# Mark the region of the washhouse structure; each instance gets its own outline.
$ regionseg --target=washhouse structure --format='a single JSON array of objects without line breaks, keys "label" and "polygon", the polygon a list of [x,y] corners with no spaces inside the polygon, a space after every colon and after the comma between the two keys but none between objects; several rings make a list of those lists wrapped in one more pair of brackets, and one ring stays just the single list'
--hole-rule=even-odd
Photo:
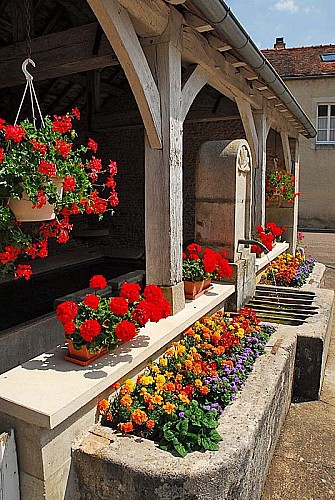
[{"label": "washhouse structure", "polygon": [[[53,249],[53,255],[41,263],[35,262],[36,280],[22,284],[8,280],[2,282],[4,317],[11,314],[4,297],[24,299],[42,279],[37,302],[50,290],[58,290],[49,298],[50,302],[87,286],[87,269],[108,274],[118,260],[114,277],[145,267],[146,282],[159,285],[172,306],[173,317],[164,320],[164,326],[150,325],[140,343],[113,355],[113,362],[106,361],[102,369],[84,370],[66,366],[60,345],[63,334],[50,307],[27,318],[30,322],[5,324],[0,339],[2,349],[0,389],[0,429],[15,429],[22,500],[74,498],[75,484],[71,462],[71,444],[81,431],[94,422],[96,402],[116,380],[135,374],[147,359],[152,358],[188,326],[229,299],[231,307],[240,307],[254,294],[256,274],[261,265],[240,240],[250,239],[257,225],[273,220],[287,227],[286,242],[271,252],[270,260],[289,247],[295,251],[298,208],[298,197],[291,205],[266,207],[265,180],[267,171],[276,169],[276,159],[295,176],[297,191],[299,179],[299,137],[314,138],[315,129],[296,100],[223,1],[219,0],[27,0],[23,10],[19,0],[3,3],[0,16],[0,117],[13,122],[23,90],[22,62],[27,56],[27,25],[34,68],[30,67],[43,114],[60,115],[77,105],[82,115],[78,131],[80,137],[98,140],[100,156],[117,160],[120,203],[113,217],[101,222],[85,216],[74,222],[73,236],[64,249]],[[232,279],[224,284],[214,284],[212,293],[204,296],[195,305],[185,303],[182,275],[182,246],[190,240],[225,251],[235,269]],[[97,256],[111,259],[103,270],[95,265]],[[69,264],[77,265],[79,261],[83,266],[70,275]],[[52,285],[43,280],[52,270]],[[24,104],[22,114],[29,114],[29,104]],[[35,311],[32,298],[26,308]]]}]

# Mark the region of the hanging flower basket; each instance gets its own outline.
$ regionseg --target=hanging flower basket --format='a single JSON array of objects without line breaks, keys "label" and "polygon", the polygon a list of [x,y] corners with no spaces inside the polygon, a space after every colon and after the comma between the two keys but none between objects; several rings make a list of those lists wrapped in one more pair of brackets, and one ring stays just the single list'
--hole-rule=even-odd
[{"label": "hanging flower basket", "polygon": [[[52,220],[55,218],[55,204],[52,204],[47,201],[43,206],[39,206],[29,201],[29,197],[25,191],[23,191],[21,199],[10,197],[8,206],[11,210],[15,216],[16,220],[22,222],[32,222]],[[57,192],[57,196],[61,199],[63,191],[63,178],[59,177],[53,177],[52,180],[53,184],[56,186]]]}]

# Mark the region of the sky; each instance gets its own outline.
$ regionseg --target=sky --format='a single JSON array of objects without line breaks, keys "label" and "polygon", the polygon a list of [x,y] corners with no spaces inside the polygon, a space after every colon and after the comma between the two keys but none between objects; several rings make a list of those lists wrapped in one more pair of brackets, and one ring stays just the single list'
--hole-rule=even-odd
[{"label": "sky", "polygon": [[283,37],[287,47],[335,44],[335,0],[225,0],[227,4],[255,43],[261,49],[273,47],[276,37]]}]

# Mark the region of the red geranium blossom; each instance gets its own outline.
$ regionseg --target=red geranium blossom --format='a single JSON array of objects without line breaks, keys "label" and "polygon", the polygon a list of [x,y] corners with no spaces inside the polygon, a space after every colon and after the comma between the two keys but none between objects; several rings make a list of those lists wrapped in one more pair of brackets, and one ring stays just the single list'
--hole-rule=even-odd
[{"label": "red geranium blossom", "polygon": [[72,128],[72,124],[71,117],[68,115],[62,116],[58,116],[54,115],[55,120],[52,123],[52,127],[54,132],[65,133],[71,130]]},{"label": "red geranium blossom", "polygon": [[76,107],[71,110],[73,111],[71,111],[74,116],[77,120],[80,120],[80,112],[78,108],[79,107]]},{"label": "red geranium blossom", "polygon": [[116,327],[115,330],[115,334],[119,340],[127,341],[131,341],[136,335],[136,331],[134,323],[131,322],[126,320],[122,320]]},{"label": "red geranium blossom", "polygon": [[87,147],[90,149],[92,149],[95,154],[96,152],[98,147],[98,143],[93,140],[94,139],[89,138]]},{"label": "red geranium blossom", "polygon": [[149,302],[153,302],[154,303],[159,301],[163,299],[163,295],[162,290],[157,286],[152,284],[148,284],[144,290],[143,295],[145,299]]},{"label": "red geranium blossom", "polygon": [[102,275],[95,275],[90,279],[89,286],[90,288],[95,289],[102,289],[106,287],[107,286],[107,282],[104,276]]},{"label": "red geranium blossom", "polygon": [[29,280],[32,273],[31,266],[29,265],[25,265],[19,264],[14,274],[14,279],[16,280],[20,278],[24,277],[25,280]]},{"label": "red geranium blossom", "polygon": [[187,250],[190,254],[194,253],[198,253],[202,251],[202,247],[199,245],[195,243],[188,245]]},{"label": "red geranium blossom", "polygon": [[90,295],[85,296],[84,301],[83,299],[84,304],[94,310],[96,310],[98,307],[100,300],[99,296],[97,296],[93,294],[88,294]]},{"label": "red geranium blossom", "polygon": [[58,319],[64,324],[69,322],[73,320],[76,316],[78,312],[78,304],[72,301],[67,301],[58,305],[56,309],[56,314]]},{"label": "red geranium blossom", "polygon": [[76,327],[75,323],[71,321],[71,322],[66,323],[63,325],[64,329],[66,335],[70,335],[75,332],[76,328]]},{"label": "red geranium blossom", "polygon": [[117,315],[125,315],[128,311],[128,304],[125,298],[121,297],[117,297],[111,299],[109,304],[111,312]]},{"label": "red geranium blossom", "polygon": [[101,331],[101,327],[100,323],[96,320],[92,319],[90,319],[83,322],[79,329],[80,334],[85,341],[90,342],[98,335],[99,335]]},{"label": "red geranium blossom", "polygon": [[53,162],[48,162],[44,160],[42,160],[39,164],[38,169],[39,173],[41,173],[49,177],[55,177],[57,170]]},{"label": "red geranium blossom", "polygon": [[6,264],[17,259],[21,252],[21,250],[19,249],[14,248],[12,245],[8,245],[6,246],[5,247],[5,251],[0,253],[0,262],[4,264]]},{"label": "red geranium blossom", "polygon": [[26,132],[21,126],[17,125],[5,125],[7,126],[3,127],[5,131],[5,139],[8,140],[12,140],[16,143],[20,143],[26,136]]},{"label": "red geranium blossom", "polygon": [[63,187],[65,191],[69,191],[73,192],[75,190],[76,184],[76,180],[71,176],[69,175],[65,177],[63,183]]},{"label": "red geranium blossom", "polygon": [[46,204],[47,200],[47,199],[43,190],[39,190],[37,194],[38,199],[37,201],[33,206],[33,208],[35,208],[39,209],[43,207]]},{"label": "red geranium blossom", "polygon": [[55,144],[55,149],[59,154],[65,158],[67,158],[70,153],[72,149],[72,143],[67,142],[60,139],[56,139]]},{"label": "red geranium blossom", "polygon": [[34,139],[33,139],[29,142],[33,145],[32,146],[33,151],[36,151],[42,154],[43,157],[47,152],[48,149],[46,145]]},{"label": "red geranium blossom", "polygon": [[139,300],[140,296],[140,290],[141,288],[139,284],[135,283],[130,283],[124,282],[126,283],[123,283],[120,289],[120,297],[124,297],[126,299],[131,303],[137,302]]}]

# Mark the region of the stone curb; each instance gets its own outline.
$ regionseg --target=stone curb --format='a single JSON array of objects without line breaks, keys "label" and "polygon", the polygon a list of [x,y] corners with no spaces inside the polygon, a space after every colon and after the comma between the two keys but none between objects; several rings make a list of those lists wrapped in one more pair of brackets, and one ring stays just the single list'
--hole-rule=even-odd
[{"label": "stone curb", "polygon": [[234,403],[227,407],[224,414],[221,418],[218,430],[223,437],[219,451],[202,453],[195,452],[182,459],[161,450],[151,441],[132,436],[121,436],[110,429],[96,425],[78,439],[73,447],[73,458],[79,486],[79,499],[96,498],[103,500],[170,500],[259,499],[281,426],[290,405],[296,346],[296,334],[290,329],[281,329],[281,333],[276,332],[272,337],[266,349],[266,353],[257,360],[253,372]]}]

